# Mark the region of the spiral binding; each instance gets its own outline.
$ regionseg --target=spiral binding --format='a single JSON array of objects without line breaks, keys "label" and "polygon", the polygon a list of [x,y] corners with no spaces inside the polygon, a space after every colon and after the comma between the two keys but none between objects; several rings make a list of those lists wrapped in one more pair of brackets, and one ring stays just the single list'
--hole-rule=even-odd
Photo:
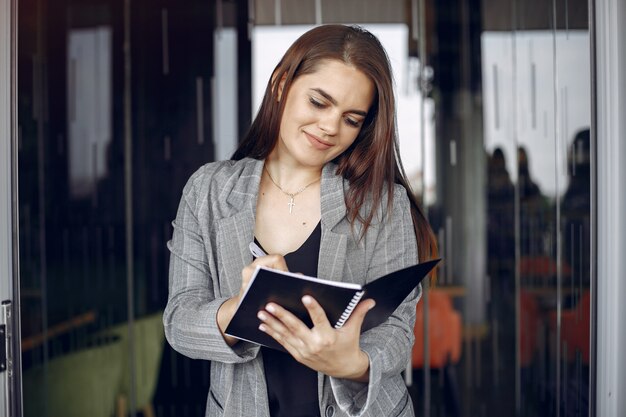
[{"label": "spiral binding", "polygon": [[338,329],[342,327],[348,319],[359,302],[365,293],[365,291],[359,291],[355,293],[355,294],[337,322],[333,328]]}]

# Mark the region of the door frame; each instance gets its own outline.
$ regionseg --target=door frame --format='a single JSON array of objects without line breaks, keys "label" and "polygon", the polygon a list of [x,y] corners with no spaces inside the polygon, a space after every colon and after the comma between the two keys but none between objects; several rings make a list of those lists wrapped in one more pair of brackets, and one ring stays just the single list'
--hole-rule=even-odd
[{"label": "door frame", "polygon": [[[626,2],[622,0],[592,0],[590,8],[594,17],[595,30],[594,55],[595,84],[597,165],[595,169],[597,176],[597,203],[594,217],[597,228],[597,244],[591,244],[598,249],[595,253],[597,269],[596,290],[596,306],[592,310],[596,316],[592,318],[591,357],[591,364],[596,368],[591,377],[592,383],[590,388],[595,391],[595,406],[590,402],[590,415],[613,417],[626,416],[626,358],[623,353],[626,348],[626,329],[622,322],[626,314],[626,305],[623,301],[623,296],[626,292],[626,259],[623,254],[626,246],[626,190],[623,185],[623,180],[626,175],[626,122],[623,118],[626,108],[626,21]],[[592,391],[589,398],[594,398]]]},{"label": "door frame", "polygon": [[0,323],[6,336],[0,340],[0,348],[7,353],[6,368],[0,369],[0,416],[11,417],[22,415],[21,363],[21,342],[19,312],[19,278],[17,190],[17,70],[17,0],[0,0],[0,303]]}]

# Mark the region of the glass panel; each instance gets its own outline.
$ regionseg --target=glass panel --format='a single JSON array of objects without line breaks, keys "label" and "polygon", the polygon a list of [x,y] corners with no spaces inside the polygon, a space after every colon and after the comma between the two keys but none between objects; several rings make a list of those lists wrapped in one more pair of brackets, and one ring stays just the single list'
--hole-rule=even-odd
[{"label": "glass panel", "polygon": [[[213,132],[226,136],[217,146],[222,154],[233,151],[237,119],[214,114],[224,124],[214,127],[212,107],[213,64],[226,52],[213,51],[215,3],[192,0],[182,8],[166,2],[106,0],[89,2],[29,0],[19,2],[19,191],[21,288],[25,416],[75,416],[148,415],[173,416],[203,415],[209,383],[209,363],[197,363],[174,352],[165,341],[161,315],[167,299],[169,253],[166,247],[183,186],[193,171],[214,158]],[[223,40],[231,63],[236,53],[233,4],[221,7]],[[221,84],[232,96],[237,81],[232,75]],[[236,114],[237,96],[226,103]],[[125,17],[129,17],[129,32],[125,27]]]},{"label": "glass panel", "polygon": [[128,319],[125,262],[124,199],[110,198],[117,193],[123,193],[124,167],[116,163],[115,137],[120,125],[120,111],[116,112],[114,66],[116,22],[111,18],[111,7],[103,5],[55,7],[43,1],[20,2],[18,66],[19,76],[18,96],[19,144],[19,191],[23,384],[25,416],[86,415],[108,415],[113,413],[124,366],[129,357],[124,345],[124,334],[112,330]]},{"label": "glass panel", "polygon": [[516,302],[516,233],[517,213],[515,183],[517,182],[518,162],[515,137],[515,121],[516,90],[513,83],[513,56],[516,44],[514,36],[509,32],[485,31],[481,36],[483,91],[483,110],[485,151],[487,155],[487,246],[487,269],[489,280],[489,319],[490,333],[484,349],[492,354],[488,363],[487,384],[498,392],[497,398],[488,402],[488,410],[496,409],[503,413],[515,413],[516,407],[517,377],[516,367],[518,350],[516,346],[518,323],[518,308]]},{"label": "glass panel", "polygon": [[557,370],[560,381],[560,406],[562,415],[587,415],[589,406],[590,324],[591,227],[590,222],[591,198],[591,153],[590,138],[591,116],[590,32],[588,26],[572,24],[573,16],[586,16],[588,9],[582,4],[571,4],[557,1],[558,30],[556,34],[556,69],[557,97],[559,133],[557,137],[558,166],[563,178],[558,201],[558,263],[560,267],[559,296],[560,311],[556,312],[559,325],[557,344],[561,365]]},{"label": "glass panel", "polygon": [[[463,315],[463,350],[459,361],[435,367],[441,385],[434,378],[424,392],[432,402],[426,414],[457,415],[459,408],[471,415],[588,415],[590,309],[589,305],[590,245],[589,211],[591,202],[589,166],[590,162],[589,130],[591,114],[588,9],[587,2],[558,1],[552,2],[446,2],[428,3],[437,19],[436,46],[433,50],[437,157],[437,203],[429,209],[432,223],[437,229],[446,263],[438,291],[446,292],[450,283],[463,286],[463,295],[453,302]],[[483,222],[481,212],[487,214],[483,229],[486,235],[486,281],[479,269],[481,234],[475,225]],[[449,375],[460,374],[460,396],[455,396]],[[470,178],[480,177],[485,172],[483,193],[472,193],[479,189]],[[484,149],[485,160],[474,155],[477,146]],[[482,8],[482,19],[476,20],[474,8]],[[483,209],[480,195],[486,196]]]},{"label": "glass panel", "polygon": [[[406,374],[417,415],[587,415],[589,375],[590,168],[590,44],[586,1],[440,0],[334,2],[313,0],[299,9],[294,2],[256,1],[257,18],[274,23],[277,10],[281,20],[303,26],[254,27],[255,47],[284,48],[316,20],[366,23],[387,47],[396,75],[401,155],[438,238],[445,262],[435,287],[422,299],[412,371]],[[260,94],[246,89],[254,56],[272,67],[254,69],[255,90],[262,90],[278,57],[257,48],[251,56],[242,55],[248,18],[237,31],[233,27],[243,3],[192,1],[181,7],[167,0],[154,4],[144,0],[64,1],[20,0],[19,27],[19,206],[25,414],[36,416],[107,415],[132,409],[144,415],[172,416],[203,415],[209,383],[209,363],[178,356],[164,340],[160,315],[167,298],[169,252],[166,248],[182,188],[191,173],[205,162],[230,155],[251,105],[256,110]],[[445,323],[437,322],[437,312],[444,311]]]},{"label": "glass panel", "polygon": [[[510,31],[487,31],[482,34],[485,113],[485,146],[490,156],[489,183],[494,184],[499,175],[492,168],[503,164],[511,175],[505,188],[514,190],[515,198],[508,197],[508,210],[515,210],[515,233],[506,246],[499,238],[503,224],[490,223],[488,231],[497,253],[515,243],[515,263],[507,262],[509,282],[515,277],[515,286],[495,292],[494,274],[502,260],[490,258],[493,304],[500,324],[515,311],[515,331],[501,336],[515,343],[515,405],[520,415],[587,415],[589,396],[589,301],[590,249],[589,220],[591,199],[589,166],[590,86],[589,35],[585,4],[578,2],[543,4],[546,14],[539,14],[525,3],[513,1],[513,21]],[[512,116],[509,141],[497,134],[502,112]],[[573,274],[570,259],[579,263],[577,281]],[[575,146],[581,148],[580,165],[574,162]],[[488,202],[495,210],[499,203],[491,197]],[[571,174],[578,167],[582,176],[576,178]],[[508,375],[514,375],[509,367]]]}]

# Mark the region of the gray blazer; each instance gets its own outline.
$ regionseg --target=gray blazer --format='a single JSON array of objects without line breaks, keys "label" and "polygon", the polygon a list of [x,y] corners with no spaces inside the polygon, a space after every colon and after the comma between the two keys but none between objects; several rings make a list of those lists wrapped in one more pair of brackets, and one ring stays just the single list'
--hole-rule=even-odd
[{"label": "gray blazer", "polygon": [[[241,341],[232,347],[227,346],[216,324],[217,310],[224,301],[238,293],[241,282],[241,270],[253,260],[247,245],[253,240],[257,197],[264,161],[245,159],[240,161],[223,161],[204,165],[189,180],[184,189],[174,226],[173,238],[167,243],[170,250],[169,296],[163,319],[167,340],[175,350],[191,358],[211,360],[211,385],[207,401],[206,416],[249,417],[269,417],[268,398],[261,352],[257,345]],[[358,242],[359,225],[353,231],[347,219],[344,198],[347,181],[335,174],[336,165],[329,163],[324,167],[321,182],[321,239],[318,274],[321,278],[363,283],[417,262],[417,247],[406,192],[401,186],[396,186],[393,207],[385,222],[375,221],[362,239]],[[359,383],[318,374],[318,391],[321,416],[414,416],[413,408],[401,375],[409,360],[413,337],[415,306],[421,295],[421,287],[417,288],[385,323],[362,334],[360,344],[370,359],[369,383]]]}]

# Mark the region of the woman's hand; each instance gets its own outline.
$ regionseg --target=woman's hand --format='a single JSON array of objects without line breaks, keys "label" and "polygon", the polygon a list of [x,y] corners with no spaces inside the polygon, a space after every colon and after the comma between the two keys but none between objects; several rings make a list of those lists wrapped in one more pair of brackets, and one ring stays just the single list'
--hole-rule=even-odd
[{"label": "woman's hand", "polygon": [[252,276],[257,266],[263,266],[284,271],[288,270],[284,257],[279,255],[268,255],[257,258],[242,270],[242,282],[239,293],[234,297],[230,298],[221,305],[217,313],[217,323],[222,335],[229,346],[233,346],[238,340],[238,339],[225,335],[224,332],[234,315],[237,306],[241,298],[245,292],[250,282]]},{"label": "woman's hand", "polygon": [[323,309],[315,299],[309,296],[304,296],[302,301],[308,311],[314,326],[310,330],[304,323],[288,311],[274,303],[269,303],[264,310],[259,312],[258,316],[262,323],[259,328],[272,337],[279,343],[299,362],[315,370],[330,376],[364,382],[368,382],[369,368],[369,358],[360,348],[359,343],[361,327],[366,314],[376,303],[371,299],[360,302],[344,326],[336,330],[329,322]]}]

